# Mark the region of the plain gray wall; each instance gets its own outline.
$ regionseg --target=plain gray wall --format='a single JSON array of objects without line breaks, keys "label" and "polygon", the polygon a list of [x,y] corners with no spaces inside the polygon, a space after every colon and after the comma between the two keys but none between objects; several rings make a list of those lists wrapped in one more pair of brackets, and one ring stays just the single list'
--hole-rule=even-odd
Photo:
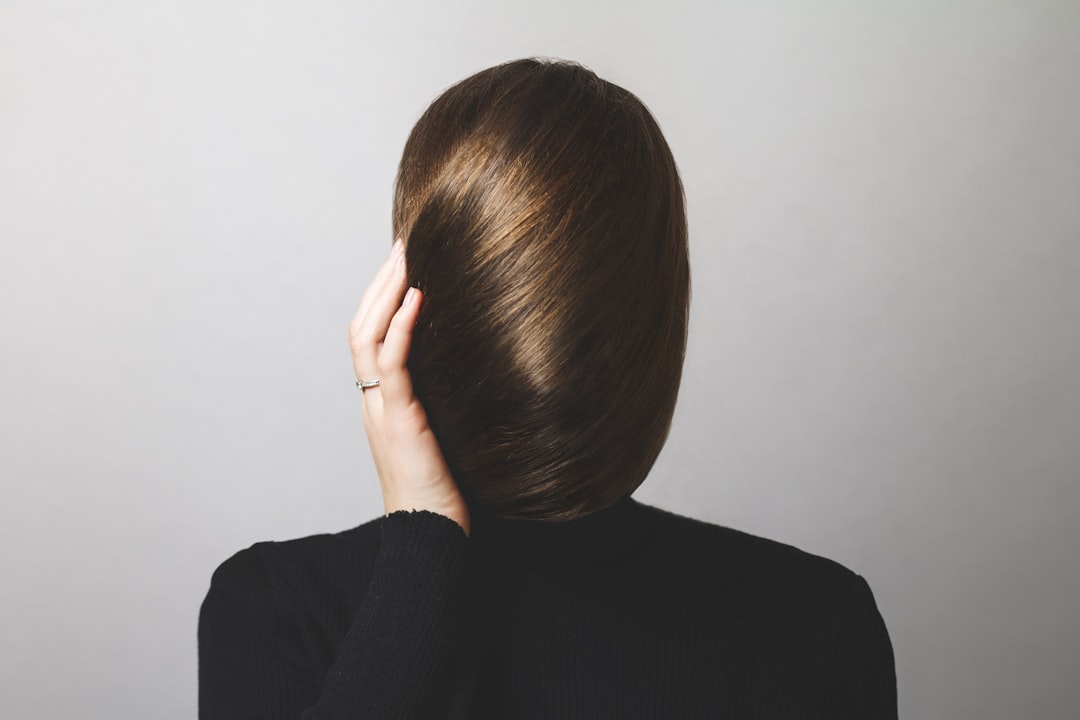
[{"label": "plain gray wall", "polygon": [[183,718],[195,715],[197,612],[215,565],[252,542],[346,529],[382,514],[381,497],[368,451],[344,332],[363,290],[389,247],[390,184],[406,134],[428,102],[446,86],[487,65],[533,54],[575,58],[642,97],[661,122],[683,172],[690,213],[694,293],[689,357],[672,435],[653,473],[636,496],[644,502],[781,540],[842,562],[868,577],[894,640],[902,715],[907,718],[1067,718],[1080,706],[1080,525],[1080,10],[1076,2],[575,2],[251,2],[118,0],[92,3],[9,0],[0,5],[0,294],[3,316],[0,535],[0,715],[39,718]]}]

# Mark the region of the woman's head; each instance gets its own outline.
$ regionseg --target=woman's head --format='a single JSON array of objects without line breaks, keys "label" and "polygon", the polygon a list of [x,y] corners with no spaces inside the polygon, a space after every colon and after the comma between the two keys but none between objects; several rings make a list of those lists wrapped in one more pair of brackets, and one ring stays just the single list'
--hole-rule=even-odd
[{"label": "woman's head", "polygon": [[415,389],[464,496],[488,511],[507,517],[565,520],[599,510],[630,494],[642,483],[666,440],[677,397],[685,351],[690,287],[684,197],[674,161],[655,119],[634,95],[574,63],[528,59],[486,69],[449,88],[427,108],[406,143],[396,182],[393,214],[394,236],[405,238],[409,282],[425,292],[408,362]]}]

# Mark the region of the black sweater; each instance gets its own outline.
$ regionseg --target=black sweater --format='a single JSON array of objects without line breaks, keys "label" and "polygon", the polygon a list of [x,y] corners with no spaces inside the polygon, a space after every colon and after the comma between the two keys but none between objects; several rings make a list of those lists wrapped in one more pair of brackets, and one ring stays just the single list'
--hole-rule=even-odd
[{"label": "black sweater", "polygon": [[567,523],[507,520],[473,511],[471,537],[448,517],[425,511],[392,513],[349,530],[281,542],[260,542],[230,557],[215,571],[198,620],[199,714],[201,720],[373,718],[771,718],[872,719],[897,717],[895,669],[890,639],[866,581],[840,564],[777,542],[678,515],[627,498],[602,511]]}]

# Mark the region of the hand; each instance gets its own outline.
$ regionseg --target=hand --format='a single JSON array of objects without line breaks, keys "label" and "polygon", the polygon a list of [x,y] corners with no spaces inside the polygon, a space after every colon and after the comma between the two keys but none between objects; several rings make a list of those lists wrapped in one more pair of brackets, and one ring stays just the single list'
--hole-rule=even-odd
[{"label": "hand", "polygon": [[364,424],[379,478],[387,516],[397,510],[430,510],[455,520],[469,536],[470,522],[468,508],[450,472],[422,406],[415,396],[407,365],[409,348],[422,297],[420,289],[407,287],[402,241],[398,240],[363,296],[358,310],[349,325],[348,339],[357,378],[366,381],[380,379],[380,385],[362,391]]}]

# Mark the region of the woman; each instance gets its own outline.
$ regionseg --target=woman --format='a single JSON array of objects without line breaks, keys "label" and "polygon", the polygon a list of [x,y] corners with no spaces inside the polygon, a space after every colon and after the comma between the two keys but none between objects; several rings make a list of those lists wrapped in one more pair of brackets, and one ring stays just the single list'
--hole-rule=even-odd
[{"label": "woman", "polygon": [[573,63],[523,59],[482,71],[445,91],[421,117],[406,144],[395,187],[393,250],[366,291],[348,332],[367,430],[387,514],[350,530],[283,542],[260,542],[225,561],[215,572],[199,618],[200,717],[205,718],[896,718],[896,685],[890,640],[866,581],[839,564],[779,543],[650,507],[632,499],[666,439],[676,401],[686,344],[690,279],[683,195],[674,160],[657,124],[637,97]]}]

